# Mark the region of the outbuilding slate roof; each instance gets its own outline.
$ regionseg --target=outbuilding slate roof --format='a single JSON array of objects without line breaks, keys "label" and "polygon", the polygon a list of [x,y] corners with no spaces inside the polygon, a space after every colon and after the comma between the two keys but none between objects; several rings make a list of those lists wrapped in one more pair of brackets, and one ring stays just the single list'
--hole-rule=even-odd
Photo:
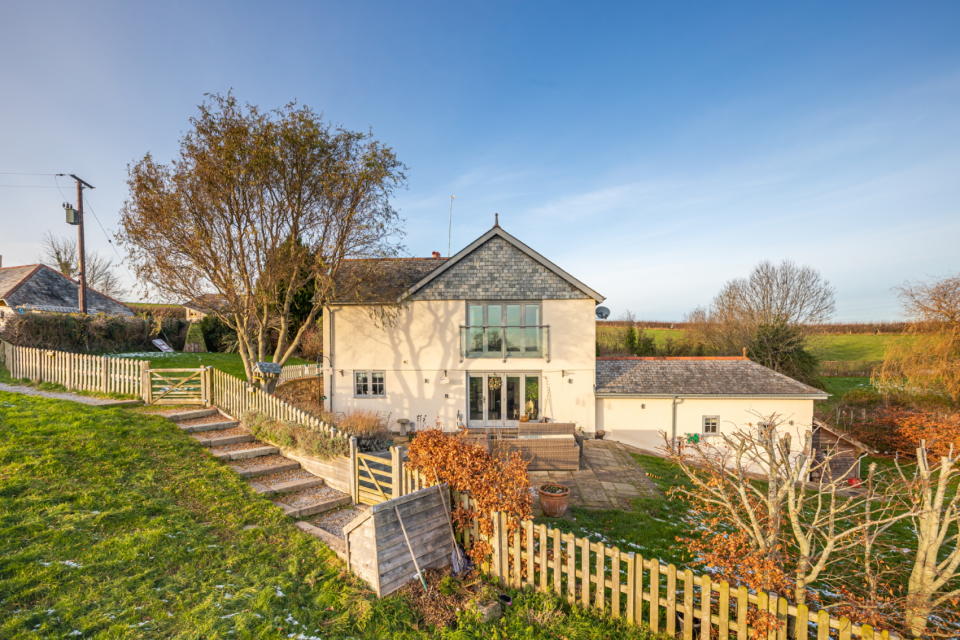
[{"label": "outbuilding slate roof", "polygon": [[826,399],[827,393],[742,357],[714,358],[642,358],[598,358],[596,365],[596,394],[610,396],[622,395],[631,396],[797,396]]},{"label": "outbuilding slate roof", "polygon": [[[20,266],[0,268],[0,301],[9,307],[43,311],[78,312],[78,283],[55,270],[43,265],[24,265]],[[121,303],[89,287],[87,287],[87,307],[89,313],[101,313],[109,315],[133,316],[133,311]]]}]

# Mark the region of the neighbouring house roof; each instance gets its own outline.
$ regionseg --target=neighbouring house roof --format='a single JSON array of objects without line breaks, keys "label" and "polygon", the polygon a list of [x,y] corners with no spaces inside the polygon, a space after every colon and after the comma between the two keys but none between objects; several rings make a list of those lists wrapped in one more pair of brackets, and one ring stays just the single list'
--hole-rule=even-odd
[{"label": "neighbouring house roof", "polygon": [[496,225],[452,257],[414,258],[390,258],[347,260],[341,265],[333,301],[340,304],[362,304],[395,303],[408,299],[502,299],[591,298],[600,302],[604,297]]},{"label": "neighbouring house roof", "polygon": [[[35,264],[0,268],[0,302],[10,307],[30,310],[74,313],[78,312],[78,283],[57,271],[44,265]],[[89,313],[101,313],[109,315],[131,316],[135,313],[129,308],[118,301],[87,286],[87,308]]]},{"label": "neighbouring house roof", "polygon": [[182,306],[191,310],[207,313],[214,311],[222,307],[225,303],[225,299],[222,295],[213,293],[203,294],[183,304]]},{"label": "neighbouring house roof", "polygon": [[685,357],[671,358],[648,357],[598,358],[596,372],[596,392],[598,396],[637,396],[660,397],[685,396],[717,396],[740,397],[745,396],[827,398],[827,393],[740,356],[732,357]]}]

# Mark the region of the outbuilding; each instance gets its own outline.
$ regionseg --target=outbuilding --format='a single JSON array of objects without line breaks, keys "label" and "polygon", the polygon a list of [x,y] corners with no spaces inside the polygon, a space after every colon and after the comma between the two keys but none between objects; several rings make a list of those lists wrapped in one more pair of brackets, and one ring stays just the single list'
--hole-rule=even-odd
[{"label": "outbuilding", "polygon": [[772,370],[746,358],[738,357],[624,357],[598,358],[596,373],[596,424],[606,437],[654,453],[661,453],[665,445],[665,435],[673,441],[682,438],[708,438],[735,431],[775,415],[781,429],[795,434],[797,443],[813,426],[814,401],[828,398],[827,393]]}]

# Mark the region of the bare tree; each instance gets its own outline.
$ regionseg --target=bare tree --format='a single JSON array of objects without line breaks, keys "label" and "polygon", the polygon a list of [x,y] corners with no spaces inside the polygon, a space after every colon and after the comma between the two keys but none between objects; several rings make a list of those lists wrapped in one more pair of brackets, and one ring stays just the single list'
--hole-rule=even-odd
[{"label": "bare tree", "polygon": [[765,260],[755,267],[747,278],[739,278],[728,281],[714,298],[708,309],[697,308],[688,317],[693,333],[699,333],[695,338],[717,351],[734,353],[749,345],[760,326],[800,327],[823,322],[831,316],[835,308],[833,287],[814,269],[785,260],[778,265]]},{"label": "bare tree", "polygon": [[931,464],[925,445],[921,443],[916,452],[916,464],[911,470],[898,463],[897,468],[906,491],[907,505],[910,511],[917,538],[917,544],[908,583],[904,619],[905,625],[915,637],[932,635],[928,625],[935,612],[945,607],[952,612],[953,621],[957,622],[957,606],[960,602],[960,486],[960,465],[952,447],[948,455],[940,457],[936,463]]},{"label": "bare tree", "polygon": [[[398,249],[399,218],[388,199],[404,179],[403,167],[391,149],[364,133],[332,128],[310,109],[292,103],[267,113],[251,105],[241,106],[232,94],[210,96],[190,122],[192,127],[181,139],[179,156],[167,166],[157,162],[148,154],[128,170],[130,195],[122,211],[120,237],[140,278],[167,296],[188,300],[213,291],[222,301],[213,312],[236,332],[247,377],[253,379],[253,362],[268,360],[282,364],[294,353],[305,330],[313,324],[338,285],[338,275],[346,258],[391,255]],[[354,279],[359,287],[370,283],[362,278]]]},{"label": "bare tree", "polygon": [[897,342],[887,349],[882,365],[875,372],[874,381],[877,386],[888,390],[938,394],[946,397],[956,404],[960,404],[960,275],[929,283],[911,283],[900,288],[900,296],[906,312],[915,322],[911,331],[911,339]]},{"label": "bare tree", "polygon": [[[861,544],[863,532],[906,517],[876,491],[875,467],[869,468],[867,490],[852,496],[845,488],[846,469],[838,469],[839,454],[835,451],[813,451],[811,434],[804,433],[798,447],[779,415],[758,418],[757,424],[740,427],[737,431],[671,449],[671,458],[682,470],[692,485],[692,489],[679,489],[695,506],[699,505],[746,540],[756,566],[762,568],[779,567],[796,603],[806,603],[809,586],[822,577],[828,568],[844,559]],[[739,549],[727,559],[713,554],[713,559],[738,571],[747,564]],[[886,507],[871,509],[871,519],[860,518],[865,506],[876,501]]]},{"label": "bare tree", "polygon": [[[41,259],[42,263],[58,271],[67,277],[75,279],[79,277],[79,263],[76,246],[72,240],[56,236],[48,231],[44,236],[42,242],[43,253]],[[104,294],[120,299],[126,292],[116,272],[114,264],[93,251],[87,251],[85,263],[87,271],[86,279],[89,286]]]}]

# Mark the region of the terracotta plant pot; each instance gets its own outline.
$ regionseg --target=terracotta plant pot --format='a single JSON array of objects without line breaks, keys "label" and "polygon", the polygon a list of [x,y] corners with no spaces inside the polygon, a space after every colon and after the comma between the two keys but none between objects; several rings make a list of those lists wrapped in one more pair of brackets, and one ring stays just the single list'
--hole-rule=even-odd
[{"label": "terracotta plant pot", "polygon": [[542,509],[544,513],[547,517],[561,517],[567,509],[569,500],[569,487],[559,484],[553,483],[549,483],[540,486],[538,490]]}]

